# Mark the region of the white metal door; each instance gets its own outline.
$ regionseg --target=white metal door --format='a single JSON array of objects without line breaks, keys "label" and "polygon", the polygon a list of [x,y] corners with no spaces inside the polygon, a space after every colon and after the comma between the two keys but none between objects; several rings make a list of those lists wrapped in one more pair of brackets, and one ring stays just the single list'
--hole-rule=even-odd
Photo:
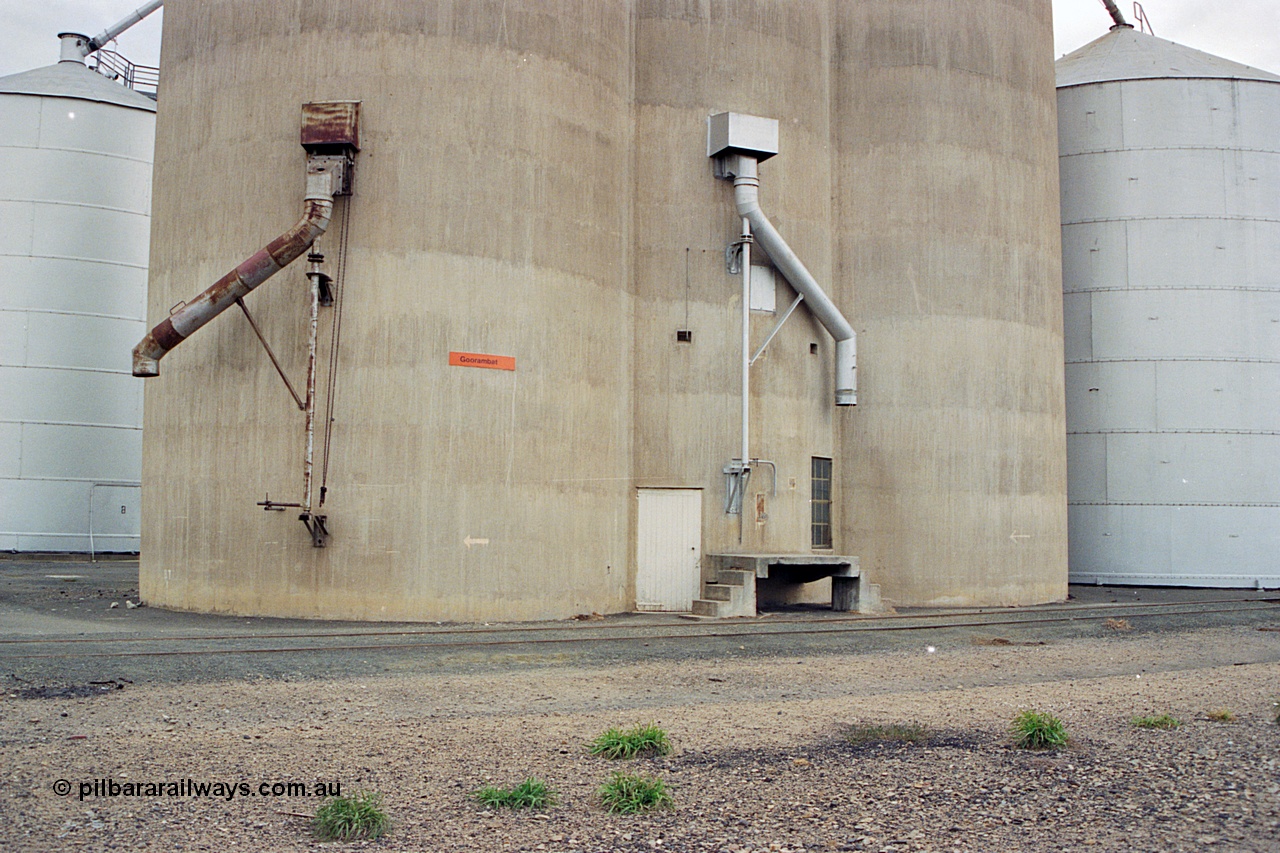
[{"label": "white metal door", "polygon": [[653,611],[687,612],[691,610],[693,600],[699,596],[701,577],[701,518],[702,496],[700,489],[638,489],[637,558],[636,596],[638,610]]},{"label": "white metal door", "polygon": [[90,485],[89,513],[89,549],[91,553],[102,552],[139,552],[141,485],[117,483],[94,483]]}]

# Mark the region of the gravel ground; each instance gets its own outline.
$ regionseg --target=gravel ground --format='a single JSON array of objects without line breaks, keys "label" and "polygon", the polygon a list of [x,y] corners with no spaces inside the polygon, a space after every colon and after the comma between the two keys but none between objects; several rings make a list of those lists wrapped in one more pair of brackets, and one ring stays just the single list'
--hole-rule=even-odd
[{"label": "gravel ground", "polygon": [[[1280,732],[1272,702],[1280,696],[1280,633],[1246,625],[1138,635],[1098,627],[1097,636],[1029,645],[974,633],[967,645],[869,654],[722,655],[706,660],[622,662],[605,667],[512,658],[482,672],[181,684],[127,684],[99,695],[27,699],[15,682],[0,704],[0,850],[264,850],[813,851],[1219,850],[1280,851]],[[308,832],[315,798],[258,796],[260,783],[340,783],[344,795],[363,789],[380,791],[394,826],[377,842],[322,844]],[[620,766],[661,777],[674,792],[673,810],[625,818],[604,813],[595,791]],[[584,745],[608,727],[652,721],[668,730],[676,749],[670,756],[620,764],[588,756]],[[512,786],[531,774],[559,792],[559,805],[540,813],[486,811],[468,798],[484,782]],[[185,781],[248,784],[251,796],[80,796],[81,784]],[[1066,722],[1072,743],[1060,753],[1033,753],[1012,749],[1007,726],[1026,707],[1052,712]],[[934,734],[927,744],[850,746],[841,736],[851,722],[924,722]],[[1135,729],[1131,717],[1165,712],[1185,722],[1171,732]],[[1230,709],[1235,722],[1212,722],[1206,712]],[[54,793],[58,779],[72,783],[69,796]]]}]

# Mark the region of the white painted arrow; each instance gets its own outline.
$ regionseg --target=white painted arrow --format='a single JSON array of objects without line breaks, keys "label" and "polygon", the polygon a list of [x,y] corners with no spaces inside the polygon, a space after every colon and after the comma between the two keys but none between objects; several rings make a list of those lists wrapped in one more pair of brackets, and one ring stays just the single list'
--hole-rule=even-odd
[{"label": "white painted arrow", "polygon": [[465,546],[469,549],[471,549],[473,545],[487,546],[491,541],[487,538],[473,538],[469,535],[463,540]]},{"label": "white painted arrow", "polygon": [[1031,538],[1031,534],[1012,532],[1010,536],[1011,541],[1012,541],[1016,544],[1019,539],[1024,539]]}]

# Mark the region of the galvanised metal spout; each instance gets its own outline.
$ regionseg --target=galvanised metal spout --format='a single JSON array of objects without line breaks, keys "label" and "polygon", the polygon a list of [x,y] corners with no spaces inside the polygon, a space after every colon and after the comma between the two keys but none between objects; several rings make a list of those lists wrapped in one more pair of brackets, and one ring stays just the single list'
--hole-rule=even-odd
[{"label": "galvanised metal spout", "polygon": [[332,215],[335,190],[341,186],[343,166],[332,158],[315,158],[308,163],[307,189],[303,216],[295,225],[224,276],[190,302],[183,305],[150,331],[133,350],[132,373],[139,377],[159,376],[159,360],[196,331],[305,252],[327,229]]},{"label": "galvanised metal spout", "polygon": [[127,30],[144,19],[163,5],[163,0],[151,0],[96,36],[87,43],[85,56],[100,49]]},{"label": "galvanised metal spout", "polygon": [[756,158],[739,153],[734,174],[735,199],[739,215],[749,221],[755,242],[764,248],[770,259],[796,291],[802,295],[808,308],[835,340],[835,403],[841,406],[856,405],[856,334],[851,325],[767,218],[759,205],[759,183]]},{"label": "galvanised metal spout", "polygon": [[1115,23],[1112,29],[1119,28],[1134,28],[1124,18],[1120,10],[1112,0],[1101,0]]}]

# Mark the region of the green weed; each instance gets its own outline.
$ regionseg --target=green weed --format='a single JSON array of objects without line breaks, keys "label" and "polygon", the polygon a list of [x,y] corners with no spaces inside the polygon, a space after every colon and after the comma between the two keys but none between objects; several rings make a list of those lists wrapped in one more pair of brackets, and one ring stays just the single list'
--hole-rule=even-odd
[{"label": "green weed", "polygon": [[1063,747],[1068,743],[1068,735],[1062,722],[1052,715],[1032,710],[1022,711],[1014,720],[1012,726],[1016,746],[1025,749],[1055,749]]},{"label": "green weed", "polygon": [[660,808],[670,808],[674,802],[664,783],[659,779],[615,772],[598,792],[607,811],[620,814],[633,814]]},{"label": "green weed", "polygon": [[1234,722],[1236,718],[1234,713],[1227,709],[1218,709],[1205,713],[1208,719],[1215,722],[1227,723]]},{"label": "green weed", "polygon": [[538,809],[556,805],[556,794],[547,787],[545,783],[534,777],[529,777],[517,786],[505,789],[492,786],[485,786],[474,792],[472,796],[483,805],[492,808],[502,807],[516,809],[528,808]]},{"label": "green weed", "polygon": [[381,807],[381,794],[369,792],[361,792],[352,797],[335,797],[327,799],[319,808],[313,823],[314,833],[324,840],[339,840],[376,839],[389,828],[389,819]]},{"label": "green weed", "polygon": [[653,725],[639,725],[625,731],[612,727],[593,741],[589,747],[590,753],[612,759],[630,759],[642,754],[665,755],[671,751],[671,744],[665,731]]},{"label": "green weed", "polygon": [[1161,715],[1136,717],[1132,719],[1132,725],[1139,728],[1168,730],[1177,728],[1181,725],[1181,721],[1166,713]]}]

